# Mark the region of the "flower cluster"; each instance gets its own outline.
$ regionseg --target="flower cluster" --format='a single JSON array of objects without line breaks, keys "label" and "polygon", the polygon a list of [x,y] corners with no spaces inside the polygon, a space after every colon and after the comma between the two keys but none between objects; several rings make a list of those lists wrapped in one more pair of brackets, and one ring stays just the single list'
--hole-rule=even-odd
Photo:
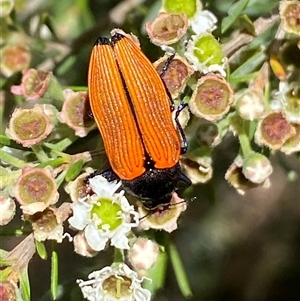
[{"label": "flower cluster", "polygon": [[[109,182],[102,176],[89,177],[94,172],[90,167],[82,174],[82,166],[91,160],[91,155],[88,151],[72,155],[66,154],[65,149],[78,139],[86,136],[95,126],[95,122],[90,119],[87,92],[83,91],[76,92],[70,89],[62,89],[52,73],[33,69],[24,70],[20,85],[11,86],[11,93],[24,99],[26,106],[17,108],[13,111],[6,129],[6,137],[25,151],[20,151],[9,144],[2,148],[3,164],[7,165],[7,169],[3,176],[5,187],[0,199],[1,224],[6,225],[12,220],[15,214],[17,201],[22,211],[22,219],[31,225],[34,238],[37,242],[42,243],[47,240],[54,240],[60,244],[66,235],[73,241],[75,252],[83,256],[91,257],[111,246],[121,251],[130,265],[141,274],[146,273],[151,267],[155,266],[160,250],[153,240],[145,239],[140,241],[132,229],[147,229],[151,228],[163,230],[170,232],[177,228],[177,220],[181,212],[186,208],[186,204],[167,206],[158,209],[155,213],[149,212],[140,204],[140,214],[128,201],[123,190],[120,191],[121,181]],[[124,278],[129,291],[120,293],[130,296],[134,296],[139,300],[150,300],[150,291],[141,288],[141,281],[137,274],[124,264],[122,268],[124,275],[118,270],[112,269],[108,278],[112,280],[112,273],[121,273],[121,276],[116,275],[117,280],[122,276],[131,278],[130,283]],[[66,183],[65,189],[73,203],[60,202],[59,185]],[[77,231],[73,238],[66,231],[65,220],[68,220],[71,229]],[[83,294],[89,298],[93,298],[87,295],[87,287],[82,285]],[[174,193],[174,203],[183,201]],[[144,219],[139,228],[140,215],[149,216]],[[100,296],[102,292],[98,292],[95,296]],[[186,73],[193,73],[189,68]],[[12,165],[18,168],[13,170]]]},{"label": "flower cluster", "polygon": [[[204,183],[211,179],[213,172],[211,155],[214,148],[221,143],[227,132],[231,131],[234,135],[238,136],[241,146],[241,151],[238,158],[229,169],[225,177],[229,182],[240,193],[245,191],[246,187],[267,186],[272,169],[271,163],[267,157],[253,150],[251,146],[252,142],[261,147],[266,146],[272,150],[279,150],[287,154],[291,154],[299,151],[300,91],[296,80],[297,76],[288,76],[286,68],[283,62],[278,61],[278,55],[271,54],[270,66],[280,81],[278,90],[273,92],[270,100],[266,99],[266,85],[269,79],[268,65],[264,64],[259,71],[250,78],[248,88],[240,89],[234,96],[233,89],[238,90],[237,82],[246,80],[237,78],[238,69],[229,77],[226,73],[228,59],[224,56],[220,42],[214,37],[212,33],[216,27],[217,18],[209,11],[203,9],[199,1],[191,1],[184,4],[165,0],[162,5],[161,11],[153,22],[146,24],[146,30],[152,42],[163,49],[177,54],[170,60],[170,54],[157,61],[154,65],[162,77],[176,104],[188,103],[191,115],[185,115],[179,120],[184,128],[187,123],[186,135],[190,137],[188,153],[183,155],[181,159],[182,167],[193,183]],[[286,32],[299,34],[296,15],[299,10],[299,3],[295,1],[281,1],[280,12],[283,28]],[[230,176],[238,170],[232,166],[238,166],[244,181],[243,190],[239,185],[236,177]],[[250,126],[255,129],[251,136],[247,135]],[[287,47],[282,47],[282,57]],[[193,115],[199,118],[190,120]]]},{"label": "flower cluster", "polygon": [[89,280],[85,281],[81,280],[78,280],[79,285],[85,298],[90,301],[119,300],[123,300],[150,301],[151,297],[150,291],[141,287],[141,283],[143,279],[139,279],[137,273],[132,270],[124,263],[119,263],[121,264],[116,264],[110,267],[106,267],[98,271],[93,272],[88,276]]}]

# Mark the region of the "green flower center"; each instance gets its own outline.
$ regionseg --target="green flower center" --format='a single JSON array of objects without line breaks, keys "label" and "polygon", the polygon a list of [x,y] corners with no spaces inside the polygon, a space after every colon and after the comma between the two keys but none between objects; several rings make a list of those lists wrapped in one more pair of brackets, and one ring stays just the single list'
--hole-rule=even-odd
[{"label": "green flower center", "polygon": [[184,0],[186,1],[178,0],[165,0],[163,4],[164,9],[169,13],[184,13],[190,18],[194,16],[197,10],[197,1],[195,0]]},{"label": "green flower center", "polygon": [[222,54],[221,47],[218,41],[210,34],[207,34],[202,36],[196,41],[195,46],[194,55],[198,58],[199,62],[203,63],[207,61],[207,66],[209,66],[213,64],[222,64]]},{"label": "green flower center", "polygon": [[103,229],[103,225],[108,225],[110,226],[110,230],[114,230],[115,229],[121,225],[122,221],[121,217],[118,214],[118,212],[122,211],[120,205],[116,203],[113,203],[113,199],[107,198],[99,198],[97,202],[93,207],[91,211],[91,217],[95,214],[96,214],[98,218],[102,221],[98,226],[99,229]]}]

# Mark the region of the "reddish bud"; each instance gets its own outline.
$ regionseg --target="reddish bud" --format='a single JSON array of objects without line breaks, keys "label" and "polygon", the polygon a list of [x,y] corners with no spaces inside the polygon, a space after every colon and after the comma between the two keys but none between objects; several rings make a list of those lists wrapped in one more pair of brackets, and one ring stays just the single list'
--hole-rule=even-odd
[{"label": "reddish bud", "polygon": [[[173,99],[177,98],[184,89],[188,80],[194,71],[187,61],[183,58],[176,54],[169,64],[167,70],[163,73],[162,78],[167,88]],[[169,57],[170,56],[166,55],[154,63],[154,66],[159,73],[161,73],[162,69],[165,65],[165,64]]]},{"label": "reddish bud", "polygon": [[156,264],[158,258],[159,252],[159,248],[157,244],[153,241],[149,239],[140,236],[129,250],[128,253],[128,258],[132,266],[137,270],[146,270],[152,267]]},{"label": "reddish bud", "polygon": [[65,123],[76,132],[74,134],[80,137],[85,137],[90,131],[96,127],[96,125],[94,121],[89,115],[90,110],[87,92],[79,91],[81,92],[75,92],[70,89],[63,90],[63,94],[65,99],[62,110],[58,115],[59,120],[63,123]]},{"label": "reddish bud", "polygon": [[185,34],[187,30],[188,26],[188,20],[186,14],[182,13],[178,14],[172,14],[161,12],[157,17],[152,23],[146,23],[146,30],[153,44],[160,46],[163,45],[170,45],[175,43],[181,39]]},{"label": "reddish bud", "polygon": [[296,134],[296,130],[294,128],[286,119],[282,112],[271,112],[262,119],[260,120],[255,134],[255,138],[256,142],[260,145],[265,145],[272,149],[277,149],[281,148],[284,143],[290,138]]},{"label": "reddish bud", "polygon": [[5,76],[8,77],[15,73],[26,69],[29,67],[31,59],[31,55],[30,51],[28,47],[23,45],[8,45],[1,49],[0,54],[1,59],[0,68],[1,73]]},{"label": "reddish bud", "polygon": [[29,69],[25,71],[23,71],[23,75],[21,83],[19,86],[13,86],[11,87],[11,91],[12,93],[17,95],[21,95],[27,100],[35,100],[43,96],[47,89],[52,76],[52,72],[46,72],[39,70],[33,69]]}]

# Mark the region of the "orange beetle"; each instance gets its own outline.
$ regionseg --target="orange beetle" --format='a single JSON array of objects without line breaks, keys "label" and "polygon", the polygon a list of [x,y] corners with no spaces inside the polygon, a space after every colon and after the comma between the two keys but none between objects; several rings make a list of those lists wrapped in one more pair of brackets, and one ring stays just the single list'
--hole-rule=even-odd
[{"label": "orange beetle", "polygon": [[110,180],[118,178],[122,181],[123,188],[141,199],[146,208],[153,209],[159,205],[169,203],[172,194],[179,180],[183,181],[190,185],[190,180],[180,171],[179,160],[182,149],[182,139],[173,122],[171,112],[171,102],[161,78],[151,63],[132,39],[116,31],[112,36],[110,40],[106,38],[99,38],[93,47],[90,60],[88,79],[89,96],[91,109],[103,139],[106,152],[113,172],[106,171],[101,173]]}]

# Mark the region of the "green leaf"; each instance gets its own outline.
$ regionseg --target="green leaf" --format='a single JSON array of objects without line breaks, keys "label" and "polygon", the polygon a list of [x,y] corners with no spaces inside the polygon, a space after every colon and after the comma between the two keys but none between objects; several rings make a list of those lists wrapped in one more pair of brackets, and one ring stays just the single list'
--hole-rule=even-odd
[{"label": "green leaf", "polygon": [[29,301],[31,300],[30,293],[30,284],[28,274],[28,267],[27,267],[25,268],[24,268],[19,276],[21,292],[22,292],[22,296],[24,301]]},{"label": "green leaf", "polygon": [[0,145],[7,146],[9,146],[11,143],[11,141],[6,135],[0,134]]},{"label": "green leaf", "polygon": [[[278,0],[268,0],[268,2],[263,1],[259,0],[250,0],[248,5],[247,6],[246,10],[245,8],[245,13],[251,16],[262,16],[266,14],[268,14],[276,7],[278,7]],[[267,2],[267,6],[266,4]]]},{"label": "green leaf", "polygon": [[1,149],[0,150],[0,155],[1,161],[6,162],[6,163],[11,165],[12,166],[19,168],[25,167],[27,164],[27,163],[21,160],[16,157],[13,156],[7,152],[6,152]]},{"label": "green leaf", "polygon": [[148,277],[153,281],[149,281],[145,280],[142,286],[149,290],[153,295],[158,290],[164,286],[166,274],[167,264],[167,255],[165,252],[161,251],[158,257],[158,259],[155,265],[155,266],[148,270],[147,278]]},{"label": "green leaf", "polygon": [[61,151],[60,152],[64,150],[68,147],[75,141],[76,141],[78,137],[77,137],[73,134],[67,138],[65,138],[57,143],[55,144],[45,142],[44,145],[45,146],[52,150],[59,151]]},{"label": "green leaf", "polygon": [[258,76],[259,72],[255,72],[251,73],[235,77],[230,77],[230,83],[233,84],[245,82],[249,82],[250,81],[256,77]]},{"label": "green leaf", "polygon": [[65,180],[68,182],[71,181],[77,177],[80,173],[85,162],[84,160],[80,159],[72,164],[68,170],[65,176]]},{"label": "green leaf", "polygon": [[31,147],[34,153],[35,154],[39,161],[44,162],[49,160],[49,158],[45,151],[44,150],[41,144],[34,144],[36,145],[32,145]]},{"label": "green leaf", "polygon": [[231,6],[228,12],[228,16],[223,19],[222,22],[221,29],[222,33],[226,32],[229,28],[238,18],[244,9],[247,5],[249,1],[250,0],[240,0]]},{"label": "green leaf", "polygon": [[263,51],[259,51],[251,57],[244,63],[233,72],[230,77],[230,82],[234,81],[238,78],[243,77],[248,75],[254,71],[260,66],[262,65],[266,58],[266,53]]},{"label": "green leaf", "polygon": [[8,277],[12,271],[12,267],[8,267],[6,268],[2,270],[1,269],[0,276],[0,281],[5,281]]},{"label": "green leaf", "polygon": [[38,255],[44,260],[48,259],[47,258],[47,252],[45,246],[43,242],[35,241],[35,244]]},{"label": "green leaf", "polygon": [[239,20],[240,22],[240,30],[247,31],[249,33],[254,36],[256,35],[255,28],[254,24],[253,23],[249,17],[245,14],[241,15]]},{"label": "green leaf", "polygon": [[170,243],[168,247],[171,262],[174,270],[178,285],[180,289],[182,294],[185,298],[189,298],[192,297],[192,293],[188,279],[182,262],[178,251],[176,247],[173,243]]},{"label": "green leaf", "polygon": [[66,173],[67,173],[66,169],[65,171],[61,172],[56,178],[55,180],[58,187],[60,187],[60,185],[64,182]]},{"label": "green leaf", "polygon": [[51,293],[54,300],[56,300],[58,291],[58,256],[56,251],[54,250],[52,251],[51,264]]},{"label": "green leaf", "polygon": [[66,159],[62,158],[55,158],[57,159],[50,160],[39,164],[37,167],[42,168],[47,167],[45,166],[50,166],[55,168],[56,167],[60,166],[62,164],[67,162]]}]

